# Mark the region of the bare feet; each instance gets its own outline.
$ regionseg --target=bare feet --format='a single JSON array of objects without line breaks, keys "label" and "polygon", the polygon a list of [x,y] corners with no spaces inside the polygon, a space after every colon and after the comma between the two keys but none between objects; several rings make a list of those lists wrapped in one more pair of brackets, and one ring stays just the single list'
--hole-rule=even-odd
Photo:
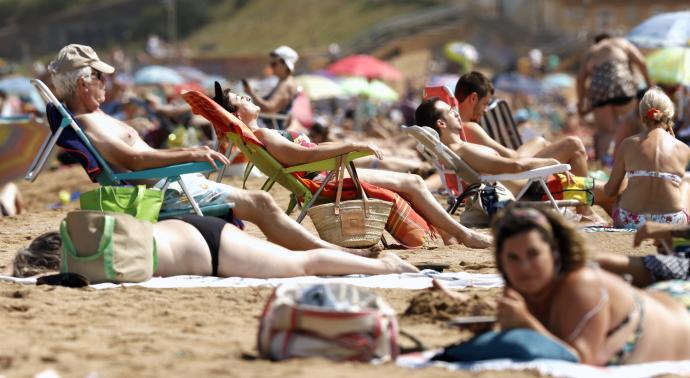
[{"label": "bare feet", "polygon": [[437,290],[449,297],[455,300],[460,301],[466,301],[470,299],[468,295],[460,292],[452,291],[443,285],[436,279],[432,279],[432,285],[431,290]]},{"label": "bare feet", "polygon": [[381,255],[380,261],[384,263],[391,271],[391,273],[398,273],[419,272],[419,269],[407,262],[403,260],[395,254],[391,252],[387,252]]},{"label": "bare feet", "polygon": [[356,255],[364,257],[374,258],[378,257],[380,253],[384,248],[381,244],[382,243],[378,243],[373,246],[368,248],[357,249],[351,248],[340,248],[342,251]]},{"label": "bare feet", "polygon": [[484,249],[488,248],[492,245],[493,239],[490,235],[487,235],[479,232],[473,231],[469,231],[471,232],[462,239],[462,243],[466,246],[470,248],[479,249]]}]

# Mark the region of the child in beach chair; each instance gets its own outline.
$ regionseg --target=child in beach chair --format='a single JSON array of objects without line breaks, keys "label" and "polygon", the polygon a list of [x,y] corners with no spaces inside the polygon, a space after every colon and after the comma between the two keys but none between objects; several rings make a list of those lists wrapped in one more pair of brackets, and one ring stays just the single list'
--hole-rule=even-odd
[{"label": "child in beach chair", "polygon": [[[224,277],[275,278],[320,275],[379,274],[414,272],[418,270],[392,253],[385,253],[378,260],[346,253],[335,249],[321,248],[309,250],[291,250],[265,240],[257,238],[239,229],[216,217],[203,217],[190,214],[181,216],[177,219],[163,220],[153,225],[153,233],[155,238],[158,258],[158,269],[154,276],[199,275]],[[19,277],[26,277],[60,270],[62,241],[58,232],[50,232],[37,237],[28,247],[20,250],[14,258],[12,275]]]},{"label": "child in beach chair", "polygon": [[[307,164],[311,161],[337,156],[349,151],[358,150],[372,151],[378,154],[378,149],[372,145],[364,144],[326,143],[309,149],[289,141],[274,130],[257,128],[256,121],[258,107],[245,99],[230,92],[226,91],[221,102],[240,118],[239,119],[223,109],[202,94],[195,92],[188,92],[184,96],[195,112],[209,118],[219,134],[242,135],[244,145],[262,146],[269,155],[282,166],[289,166],[292,173],[295,164]],[[389,226],[397,227],[403,221],[412,217],[418,218],[439,230],[446,243],[463,242],[466,246],[483,248],[488,245],[488,240],[484,235],[465,228],[449,216],[426,188],[419,176],[380,170],[357,169],[363,186],[371,197],[387,200],[393,200],[401,211],[396,219],[389,218]],[[300,177],[300,185],[316,190],[319,185]],[[328,192],[330,187],[326,185],[323,192]],[[398,240],[405,243],[398,234]]]}]

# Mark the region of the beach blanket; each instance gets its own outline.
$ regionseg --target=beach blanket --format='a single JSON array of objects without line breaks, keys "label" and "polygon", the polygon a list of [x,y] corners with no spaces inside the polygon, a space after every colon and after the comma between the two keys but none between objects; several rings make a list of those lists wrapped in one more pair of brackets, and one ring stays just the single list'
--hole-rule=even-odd
[{"label": "beach blanket", "polygon": [[690,375],[690,360],[684,361],[666,361],[640,364],[605,367],[598,367],[558,360],[539,359],[525,362],[518,362],[505,359],[488,360],[469,363],[452,363],[433,361],[429,361],[438,351],[426,351],[421,353],[413,353],[399,356],[396,362],[399,366],[410,368],[438,367],[450,370],[465,370],[474,372],[510,370],[535,370],[541,375],[561,377],[583,378],[598,377],[625,378],[640,378],[667,374]]},{"label": "beach blanket", "polygon": [[[155,277],[148,281],[138,283],[124,284],[124,286],[139,286],[151,288],[187,288],[210,287],[275,287],[283,283],[297,282],[302,283],[320,283],[343,282],[358,286],[372,288],[423,289],[431,287],[433,277],[440,281],[449,288],[456,289],[471,287],[488,288],[503,287],[503,281],[498,274],[476,274],[463,272],[441,273],[431,270],[424,270],[418,273],[412,273],[377,275],[352,275],[340,277],[326,277],[310,276],[275,279],[259,279],[234,277],[222,278],[206,276],[193,276]],[[20,278],[5,276],[0,276],[0,281],[6,281],[31,285],[36,283],[36,278]],[[120,287],[120,284],[103,283],[90,286],[97,289],[104,289]]]},{"label": "beach blanket", "polygon": [[626,233],[634,233],[638,230],[633,229],[617,228],[615,228],[611,226],[588,226],[580,228],[584,232],[603,232]]}]

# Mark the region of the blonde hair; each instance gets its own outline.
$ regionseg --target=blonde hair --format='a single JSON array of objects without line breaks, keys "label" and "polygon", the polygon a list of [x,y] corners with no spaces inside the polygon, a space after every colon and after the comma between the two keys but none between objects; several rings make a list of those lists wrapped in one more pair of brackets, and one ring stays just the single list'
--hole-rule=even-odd
[{"label": "blonde hair", "polygon": [[644,125],[649,128],[661,125],[667,130],[671,130],[673,126],[674,108],[674,104],[661,88],[654,86],[645,93],[639,104],[639,114]]}]

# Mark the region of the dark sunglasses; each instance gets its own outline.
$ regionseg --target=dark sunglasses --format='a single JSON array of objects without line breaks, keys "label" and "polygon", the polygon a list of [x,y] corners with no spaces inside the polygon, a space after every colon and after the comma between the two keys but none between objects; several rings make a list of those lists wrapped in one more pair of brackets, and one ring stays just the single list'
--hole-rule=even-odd
[{"label": "dark sunglasses", "polygon": [[105,79],[105,75],[101,72],[96,70],[92,70],[92,75],[94,75],[95,76],[97,80],[102,81]]}]

